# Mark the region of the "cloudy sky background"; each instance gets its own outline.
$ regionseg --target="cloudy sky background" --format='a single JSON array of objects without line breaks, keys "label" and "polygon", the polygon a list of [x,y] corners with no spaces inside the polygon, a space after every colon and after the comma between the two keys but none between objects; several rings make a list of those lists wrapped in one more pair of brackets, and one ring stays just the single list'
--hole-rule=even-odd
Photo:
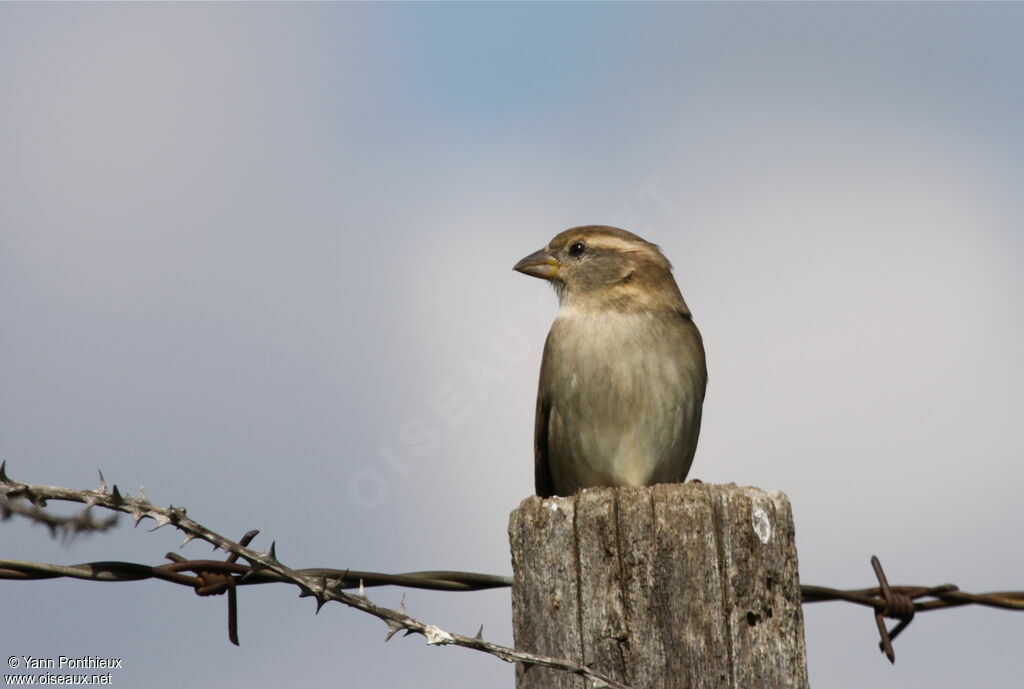
[{"label": "cloudy sky background", "polygon": [[[93,488],[97,469],[132,494],[142,485],[155,503],[188,505],[190,516],[229,536],[258,527],[287,564],[376,570],[459,569],[509,574],[506,516],[532,489],[532,415],[541,346],[557,305],[548,287],[509,269],[564,227],[601,221],[627,227],[662,245],[704,335],[711,370],[704,429],[692,476],[786,491],[794,505],[802,581],[824,585],[869,586],[871,553],[880,556],[894,584],[956,583],[968,591],[1024,590],[1021,523],[1024,295],[1024,5],[730,4],[403,5],[9,4],[0,5],[0,453],[15,480]],[[411,638],[383,644],[384,624],[337,605],[320,612],[282,586],[240,591],[241,648],[226,641],[225,604],[161,583],[50,582],[5,583],[0,655],[122,657],[115,687],[185,686],[512,687],[512,668],[492,658]],[[923,614],[897,643],[894,668],[881,658],[870,613],[840,603],[805,608],[810,679],[816,688],[1016,687],[1024,615],[978,608]],[[28,523],[0,523],[0,557],[70,563],[112,559],[156,563],[181,540],[167,529],[149,535],[124,521],[116,532],[62,546]],[[412,614],[455,631],[511,643],[509,592],[451,594],[411,591],[405,599]],[[402,593],[379,589],[371,598],[396,606]],[[182,554],[206,558],[209,548],[193,543]]]}]

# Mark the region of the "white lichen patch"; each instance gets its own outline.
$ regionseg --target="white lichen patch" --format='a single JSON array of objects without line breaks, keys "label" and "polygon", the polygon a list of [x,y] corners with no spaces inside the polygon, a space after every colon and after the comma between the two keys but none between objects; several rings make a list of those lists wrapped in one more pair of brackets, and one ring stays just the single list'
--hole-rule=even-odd
[{"label": "white lichen patch", "polygon": [[424,632],[428,645],[442,645],[450,643],[453,641],[453,637],[447,632],[433,625],[429,625]]},{"label": "white lichen patch", "polygon": [[754,506],[752,513],[752,525],[753,529],[763,544],[768,544],[772,534],[772,529],[769,517],[765,509],[759,506]]}]

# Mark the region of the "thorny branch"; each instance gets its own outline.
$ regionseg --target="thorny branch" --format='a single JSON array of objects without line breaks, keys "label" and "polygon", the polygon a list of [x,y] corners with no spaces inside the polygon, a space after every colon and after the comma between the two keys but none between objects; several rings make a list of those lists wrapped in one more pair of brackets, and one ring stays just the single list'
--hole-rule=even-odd
[{"label": "thorny branch", "polygon": [[[229,618],[233,619],[234,586],[249,577],[269,574],[297,586],[301,597],[315,597],[318,610],[329,601],[336,601],[381,619],[388,627],[386,641],[399,632],[422,634],[430,645],[454,645],[487,653],[509,662],[550,668],[578,675],[586,679],[592,687],[630,688],[602,674],[574,662],[518,650],[482,640],[482,629],[473,637],[452,633],[409,616],[403,603],[398,611],[376,605],[366,597],[363,584],[357,596],[344,592],[346,576],[336,578],[290,569],[277,558],[275,543],[266,551],[256,551],[246,546],[256,532],[250,532],[239,542],[232,541],[188,517],[184,507],[162,507],[151,504],[142,489],[135,497],[121,493],[116,484],[109,491],[101,473],[98,490],[78,490],[16,482],[6,476],[6,462],[0,464],[0,495],[11,501],[23,499],[42,510],[50,500],[71,502],[104,508],[132,515],[137,526],[142,519],[151,518],[156,524],[152,531],[170,524],[186,534],[184,544],[194,539],[203,540],[229,553],[228,561],[183,561],[150,569],[161,579],[195,586],[200,596],[229,591]],[[101,575],[113,564],[139,568],[138,575],[146,567],[127,563],[94,563],[85,567],[100,575],[77,577],[101,580],[118,580]],[[68,571],[76,569],[81,576],[83,569],[43,565],[49,576],[75,576]],[[195,571],[195,578],[180,574],[178,570]],[[18,562],[6,560],[2,566],[7,567]],[[249,563],[247,567],[236,562],[240,558]],[[237,640],[233,627],[230,632],[236,644]],[[232,571],[224,575],[224,567]]]},{"label": "thorny branch", "polygon": [[[618,683],[571,661],[546,657],[484,642],[479,631],[475,638],[452,634],[409,617],[404,605],[397,611],[373,605],[365,596],[366,587],[389,585],[447,591],[469,591],[512,586],[511,577],[465,572],[431,571],[396,574],[323,568],[292,570],[277,561],[273,544],[267,553],[246,548],[257,532],[252,530],[236,543],[217,534],[186,517],[184,508],[152,506],[141,489],[137,497],[122,496],[115,485],[109,493],[101,474],[99,490],[89,492],[11,482],[0,463],[0,517],[19,514],[48,525],[53,532],[65,533],[58,520],[80,520],[93,505],[134,515],[136,525],[147,516],[157,522],[153,530],[171,524],[186,533],[185,544],[197,537],[229,552],[228,560],[186,560],[174,552],[166,555],[173,562],[156,566],[122,562],[96,562],[68,566],[0,559],[0,579],[40,579],[66,577],[100,581],[130,581],[155,578],[193,587],[199,595],[229,594],[229,638],[237,645],[235,586],[286,582],[299,586],[301,596],[315,596],[318,610],[329,600],[335,600],[378,617],[388,625],[387,641],[399,631],[422,634],[430,644],[463,646],[495,655],[503,660],[558,669],[583,676],[595,686],[624,687]],[[880,637],[879,648],[894,663],[893,640],[910,624],[916,613],[973,604],[1024,612],[1024,591],[975,594],[964,592],[951,583],[939,586],[890,586],[877,556],[870,559],[880,586],[873,588],[846,590],[801,584],[802,603],[844,601],[872,608]],[[72,518],[55,517],[44,510],[46,500],[62,500],[87,504],[86,510]],[[883,618],[900,620],[892,630],[887,629]],[[358,587],[358,596],[343,592]],[[240,557],[250,564],[236,562]],[[94,530],[106,530],[108,524]]]},{"label": "thorny branch", "polygon": [[62,541],[69,542],[81,533],[98,532],[106,531],[118,522],[118,514],[111,515],[106,519],[99,521],[94,520],[88,507],[72,516],[62,516],[50,514],[39,506],[20,500],[13,500],[0,493],[0,521],[6,520],[15,514],[25,517],[36,523],[46,526],[50,532],[51,536],[60,536]]}]

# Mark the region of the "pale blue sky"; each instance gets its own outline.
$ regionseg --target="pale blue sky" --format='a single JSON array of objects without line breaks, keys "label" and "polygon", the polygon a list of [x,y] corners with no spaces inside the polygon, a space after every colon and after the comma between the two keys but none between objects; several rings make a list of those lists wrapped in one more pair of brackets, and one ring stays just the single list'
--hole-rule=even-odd
[{"label": "pale blue sky", "polygon": [[[230,536],[258,527],[288,565],[394,570],[447,568],[509,573],[506,516],[532,489],[532,414],[541,345],[556,306],[550,289],[511,271],[512,264],[567,226],[608,221],[661,243],[706,339],[710,376],[705,425],[692,476],[786,491],[794,504],[802,580],[825,585],[868,586],[871,554],[880,555],[893,583],[956,583],[971,591],[1024,588],[1024,555],[1014,546],[1021,524],[1024,292],[1024,5],[1004,4],[19,4],[0,4],[0,455],[18,480],[88,488],[99,470],[132,493],[142,484],[155,502],[187,505],[193,516]],[[321,612],[277,586],[241,590],[241,649],[226,643],[224,604],[158,584],[8,583],[0,650],[19,655],[111,655],[125,659],[115,687],[205,686],[512,687],[512,667],[469,651],[425,647],[417,638],[383,643],[384,625],[336,605]],[[978,608],[923,615],[897,642],[895,668],[878,656],[871,614],[839,604],[806,609],[811,685],[830,688],[1016,686],[1024,616]],[[37,527],[0,523],[0,555],[66,563],[115,559],[155,562],[181,539],[128,528],[61,547]],[[410,612],[445,627],[511,642],[508,593],[448,594],[409,592]],[[406,443],[425,428],[436,443]],[[398,590],[373,596],[397,605]]]}]

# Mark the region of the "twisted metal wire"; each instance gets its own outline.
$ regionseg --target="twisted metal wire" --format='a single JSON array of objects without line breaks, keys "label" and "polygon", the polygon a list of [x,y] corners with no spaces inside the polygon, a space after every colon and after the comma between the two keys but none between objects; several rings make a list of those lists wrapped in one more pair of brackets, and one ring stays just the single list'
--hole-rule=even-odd
[{"label": "twisted metal wire", "polygon": [[[67,565],[0,559],[0,579],[23,580],[70,578],[104,582],[118,582],[157,579],[193,588],[199,596],[228,594],[229,639],[238,645],[236,586],[316,580],[324,583],[317,594],[304,590],[304,595],[318,595],[319,606],[327,588],[337,592],[358,587],[361,596],[367,587],[392,586],[445,591],[472,591],[512,587],[512,577],[460,571],[423,571],[394,574],[346,569],[316,568],[276,571],[266,563],[278,564],[272,546],[266,561],[247,554],[248,565],[237,560],[259,531],[249,531],[235,545],[194,523],[185,543],[197,536],[220,547],[236,545],[225,560],[189,560],[176,553],[166,553],[169,563],[154,566],[120,561],[104,561]],[[895,658],[892,642],[914,620],[915,613],[971,605],[1024,611],[1024,591],[993,592],[976,594],[960,591],[956,585],[924,586],[891,586],[877,556],[870,559],[879,585],[871,588],[845,590],[813,585],[800,585],[802,604],[842,601],[872,608],[880,639],[879,646],[891,663]],[[101,473],[99,491],[81,491],[16,483],[7,477],[4,463],[0,466],[0,519],[17,513],[47,526],[51,532],[70,537],[82,532],[107,530],[113,522],[96,522],[88,516],[88,509],[94,505],[133,514],[137,525],[143,517],[157,520],[157,528],[174,522],[181,529],[185,508],[156,508],[140,493],[135,499],[121,495],[116,485],[109,493]],[[46,498],[86,503],[86,511],[75,517],[56,517],[44,512]],[[899,620],[891,630],[886,627],[885,618]],[[480,648],[501,656],[509,649],[498,651]],[[590,670],[561,668],[584,674]],[[487,645],[476,637],[462,643],[478,642]]]},{"label": "twisted metal wire", "polygon": [[[236,586],[275,583],[290,583],[287,579],[272,571],[237,562],[237,557],[229,556],[228,560],[189,560],[176,553],[166,553],[170,563],[153,566],[130,562],[106,561],[67,565],[0,559],[0,579],[35,580],[65,577],[104,582],[119,582],[157,579],[190,587],[202,596],[229,594],[229,638],[237,645],[237,611]],[[1024,591],[991,592],[978,594],[961,591],[953,584],[934,586],[890,586],[878,558],[872,555],[871,562],[880,585],[872,588],[845,590],[813,585],[800,585],[803,604],[836,601],[843,601],[872,608],[880,638],[879,646],[891,663],[896,660],[892,642],[913,620],[916,613],[970,605],[978,605],[1009,610],[1024,611]],[[332,581],[337,588],[348,589],[392,586],[443,591],[475,591],[511,587],[513,578],[506,576],[456,571],[423,571],[394,574],[346,569],[308,568],[294,570],[297,574]],[[250,531],[239,541],[246,546],[258,532]],[[899,620],[891,630],[886,628],[885,618]]]},{"label": "twisted metal wire", "polygon": [[[106,561],[64,565],[6,559],[0,559],[0,579],[23,580],[38,580],[64,577],[106,582],[116,582],[158,579],[192,587],[201,584],[199,575],[190,576],[182,573],[188,571],[245,577],[236,584],[241,585],[280,583],[288,580],[273,572],[265,570],[253,571],[249,565],[218,560],[188,560],[175,553],[169,553],[165,556],[173,562],[154,566],[130,562]],[[446,591],[474,591],[511,587],[513,578],[506,576],[454,571],[423,571],[394,574],[346,569],[319,568],[295,569],[295,573],[342,582],[339,588],[348,589],[390,586]]]}]

